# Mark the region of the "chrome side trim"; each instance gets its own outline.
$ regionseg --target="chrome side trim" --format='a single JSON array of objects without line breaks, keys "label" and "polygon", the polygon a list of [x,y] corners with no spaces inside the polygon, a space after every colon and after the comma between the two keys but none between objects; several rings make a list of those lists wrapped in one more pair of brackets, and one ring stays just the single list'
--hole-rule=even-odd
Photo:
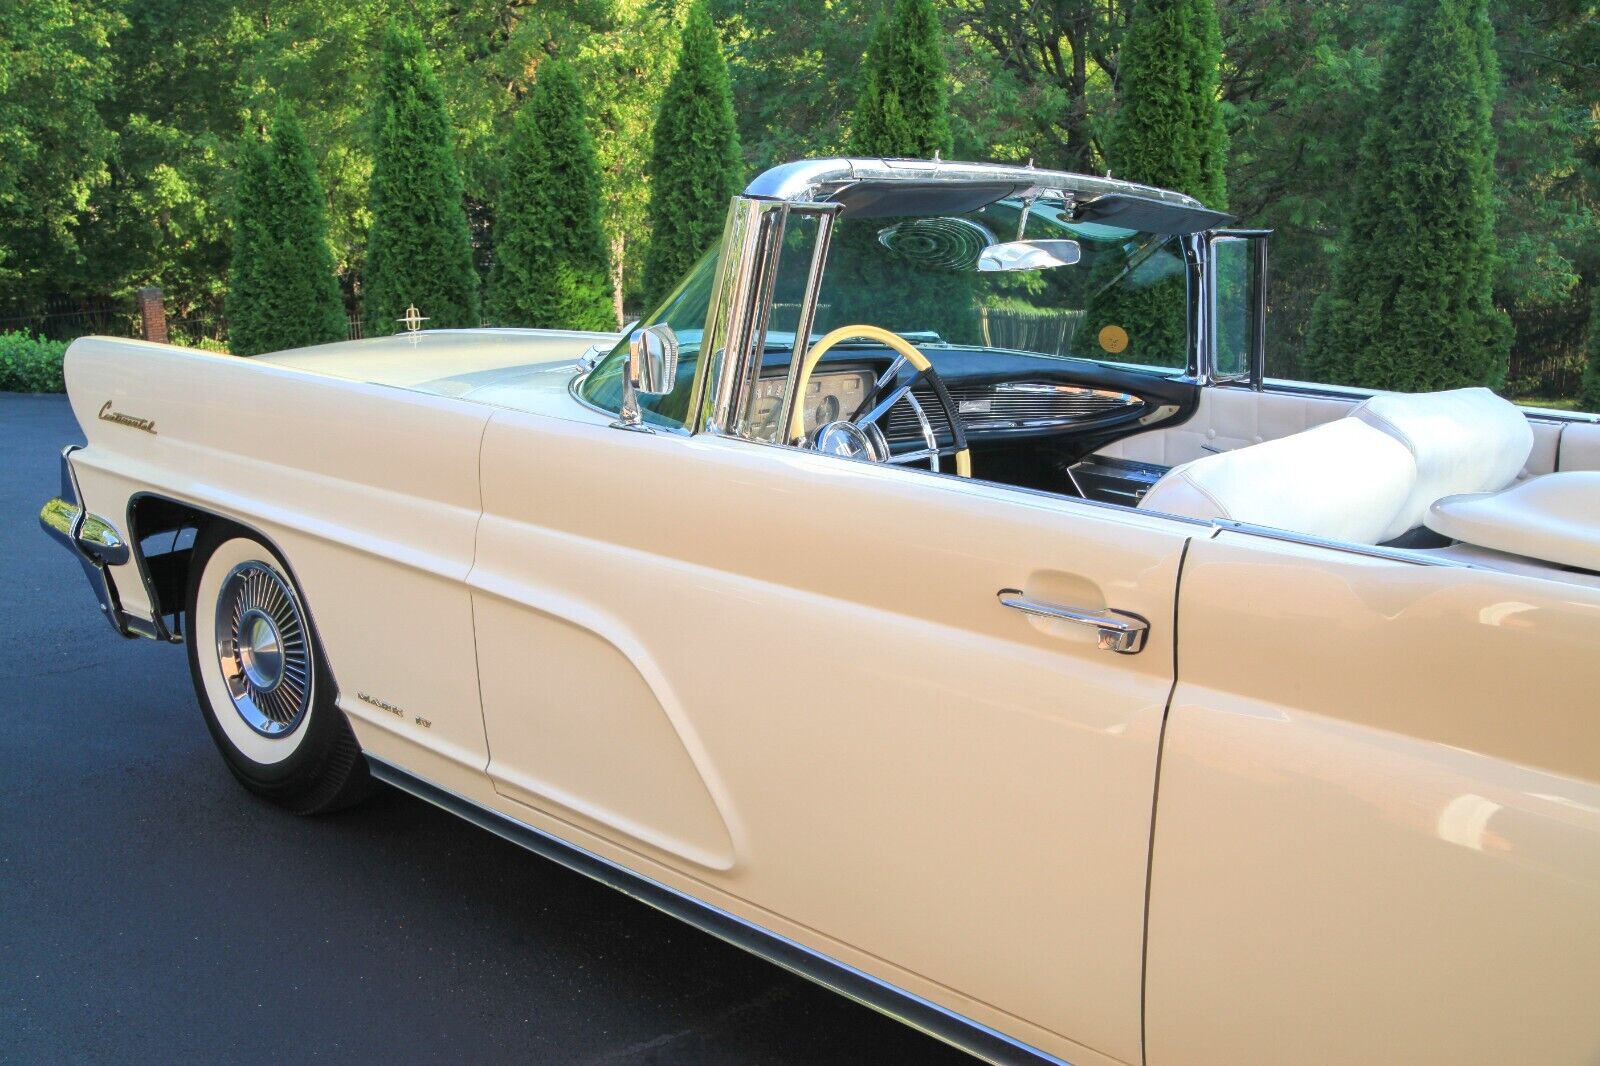
[{"label": "chrome side trim", "polygon": [[1444,558],[1436,558],[1416,549],[1396,548],[1339,541],[1276,528],[1219,518],[1208,520],[1217,531],[1231,531],[1281,541],[1333,550],[1351,554],[1417,565],[1478,569],[1491,569],[1463,561]]},{"label": "chrome side trim", "polygon": [[991,1063],[1070,1066],[1063,1061],[965,1017],[717,907],[669,887],[539,829],[498,813],[370,754],[366,756],[373,776],[547,859],[600,882],[733,945]]}]

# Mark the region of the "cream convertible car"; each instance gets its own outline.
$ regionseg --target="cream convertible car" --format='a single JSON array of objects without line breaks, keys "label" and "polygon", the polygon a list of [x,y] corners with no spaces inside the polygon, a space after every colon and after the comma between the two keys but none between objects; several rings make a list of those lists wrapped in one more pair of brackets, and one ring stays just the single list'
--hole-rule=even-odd
[{"label": "cream convertible car", "polygon": [[67,355],[68,391],[89,443],[69,452],[43,524],[75,551],[117,632],[185,643],[206,725],[245,787],[305,813],[349,802],[377,777],[988,1059],[1167,1064],[1444,1062],[1594,1063],[1600,1055],[1600,426],[1594,416],[1526,413],[1483,390],[1382,396],[1260,379],[1264,234],[1217,229],[1226,219],[1182,195],[1097,178],[993,165],[837,159],[795,163],[764,174],[732,203],[722,242],[630,337],[523,330],[430,331],[243,359],[129,341],[82,339]]}]

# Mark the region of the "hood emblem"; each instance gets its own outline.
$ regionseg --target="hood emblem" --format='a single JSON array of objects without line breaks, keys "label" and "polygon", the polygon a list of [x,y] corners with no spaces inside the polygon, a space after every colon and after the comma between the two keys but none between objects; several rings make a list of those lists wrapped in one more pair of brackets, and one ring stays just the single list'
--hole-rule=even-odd
[{"label": "hood emblem", "polygon": [[138,417],[115,411],[112,405],[112,401],[107,400],[97,414],[99,419],[142,431],[153,435],[157,433],[155,421]]}]

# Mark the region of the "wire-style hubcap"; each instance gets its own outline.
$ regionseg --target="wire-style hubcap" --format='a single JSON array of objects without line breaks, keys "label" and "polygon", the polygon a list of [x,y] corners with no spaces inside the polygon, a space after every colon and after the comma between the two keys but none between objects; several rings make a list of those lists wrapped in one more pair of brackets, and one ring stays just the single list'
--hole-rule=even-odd
[{"label": "wire-style hubcap", "polygon": [[309,707],[311,690],[311,665],[303,618],[296,598],[284,579],[264,563],[251,561],[236,566],[224,580],[217,602],[217,637],[219,665],[236,712],[253,730],[267,737],[282,737],[300,725]]}]

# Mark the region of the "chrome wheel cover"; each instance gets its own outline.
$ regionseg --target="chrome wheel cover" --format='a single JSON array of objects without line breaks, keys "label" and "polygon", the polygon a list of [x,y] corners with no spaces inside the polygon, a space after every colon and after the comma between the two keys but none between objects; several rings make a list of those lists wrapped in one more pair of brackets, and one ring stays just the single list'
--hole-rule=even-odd
[{"label": "chrome wheel cover", "polygon": [[278,573],[263,562],[249,561],[236,566],[227,576],[218,595],[216,619],[217,653],[221,672],[236,713],[257,733],[272,738],[287,736],[301,724],[310,706],[312,683],[310,654],[302,611],[292,589]]}]

